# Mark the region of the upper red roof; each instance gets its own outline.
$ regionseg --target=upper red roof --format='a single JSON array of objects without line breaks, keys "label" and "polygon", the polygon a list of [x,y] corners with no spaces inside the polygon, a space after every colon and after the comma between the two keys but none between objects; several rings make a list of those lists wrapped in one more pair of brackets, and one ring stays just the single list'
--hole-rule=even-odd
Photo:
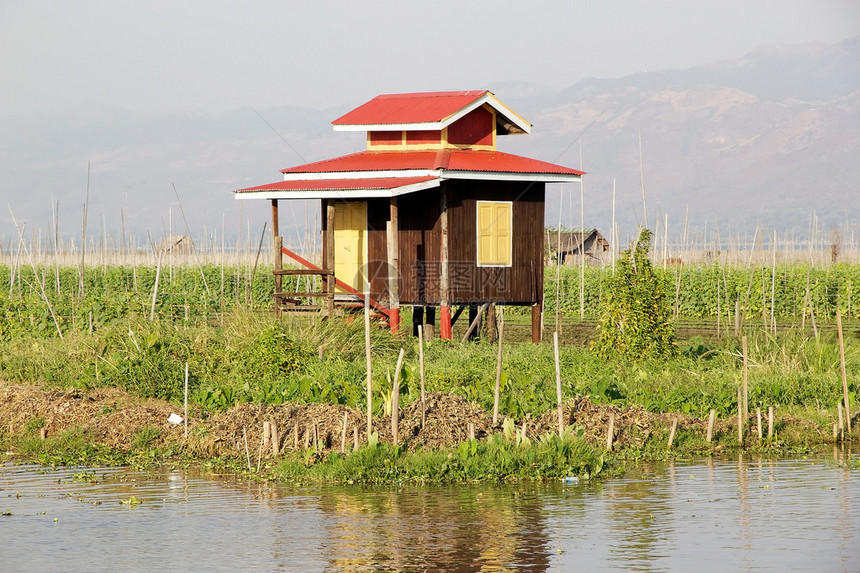
[{"label": "upper red roof", "polygon": [[333,121],[332,125],[409,124],[431,122],[439,122],[456,113],[487,94],[488,90],[473,90],[471,91],[455,91],[380,95]]},{"label": "upper red roof", "polygon": [[290,174],[377,171],[427,170],[438,170],[530,174],[581,175],[585,172],[538,160],[496,151],[446,149],[435,151],[384,151],[378,152],[366,151],[285,169],[281,173]]}]

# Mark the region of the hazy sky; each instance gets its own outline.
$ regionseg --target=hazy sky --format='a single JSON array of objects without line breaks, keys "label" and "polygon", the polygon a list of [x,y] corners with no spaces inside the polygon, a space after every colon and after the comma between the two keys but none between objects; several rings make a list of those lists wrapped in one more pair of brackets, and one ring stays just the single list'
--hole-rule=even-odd
[{"label": "hazy sky", "polygon": [[85,103],[107,103],[139,111],[220,111],[243,107],[262,108],[291,104],[322,108],[334,105],[356,105],[379,93],[432,90],[489,88],[506,80],[524,80],[562,89],[588,76],[617,77],[639,71],[688,67],[711,60],[739,57],[757,46],[819,40],[832,43],[860,33],[860,3],[856,0],[742,0],[562,1],[496,0],[492,2],[448,1],[230,1],[76,1],[0,0],[0,114],[15,115]]}]

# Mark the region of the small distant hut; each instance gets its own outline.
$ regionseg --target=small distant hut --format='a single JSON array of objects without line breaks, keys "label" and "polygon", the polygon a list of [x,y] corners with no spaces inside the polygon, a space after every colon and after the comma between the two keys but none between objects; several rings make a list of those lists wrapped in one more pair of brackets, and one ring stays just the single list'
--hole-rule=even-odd
[{"label": "small distant hut", "polygon": [[[284,169],[284,181],[237,190],[235,198],[271,200],[275,248],[276,310],[296,297],[315,293],[281,293],[281,277],[294,271],[283,270],[283,255],[305,267],[297,272],[322,276],[327,311],[338,301],[363,302],[386,316],[393,331],[401,324],[400,307],[411,304],[415,323],[434,325],[437,308],[440,315],[439,334],[450,340],[452,323],[465,307],[473,315],[492,304],[532,306],[532,339],[539,342],[543,293],[545,184],[579,181],[583,171],[497,151],[497,136],[529,133],[531,125],[487,90],[380,95],[332,122],[336,131],[366,131],[367,150],[349,155]],[[316,265],[284,247],[279,233],[278,202],[289,199],[320,199],[323,242],[321,265]]]},{"label": "small distant hut", "polygon": [[580,255],[584,255],[587,261],[595,263],[602,261],[604,253],[610,251],[610,244],[597,229],[572,230],[559,232],[551,229],[547,231],[547,239],[549,255],[549,259],[557,264],[572,264]]}]

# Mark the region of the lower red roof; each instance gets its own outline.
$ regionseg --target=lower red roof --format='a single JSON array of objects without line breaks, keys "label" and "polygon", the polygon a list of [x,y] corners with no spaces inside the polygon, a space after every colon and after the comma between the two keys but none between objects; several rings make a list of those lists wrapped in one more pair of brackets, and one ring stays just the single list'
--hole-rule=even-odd
[{"label": "lower red roof", "polygon": [[370,171],[436,170],[527,174],[582,175],[585,172],[542,161],[497,151],[446,149],[435,151],[366,151],[298,166],[282,170],[286,174],[355,172]]},{"label": "lower red roof", "polygon": [[281,181],[264,185],[237,190],[235,193],[257,193],[269,191],[354,191],[388,191],[398,188],[437,180],[439,177],[427,176],[421,177],[358,178],[344,179],[308,179]]}]

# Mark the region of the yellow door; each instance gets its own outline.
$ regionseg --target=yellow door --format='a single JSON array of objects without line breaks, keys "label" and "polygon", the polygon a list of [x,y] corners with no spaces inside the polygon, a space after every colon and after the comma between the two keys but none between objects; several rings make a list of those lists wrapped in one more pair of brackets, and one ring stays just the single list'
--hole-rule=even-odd
[{"label": "yellow door", "polygon": [[[351,286],[360,292],[365,292],[367,285],[366,267],[367,257],[367,202],[351,202],[349,203],[335,203],[334,241],[335,277]],[[346,290],[336,287],[335,294],[345,294]]]}]

